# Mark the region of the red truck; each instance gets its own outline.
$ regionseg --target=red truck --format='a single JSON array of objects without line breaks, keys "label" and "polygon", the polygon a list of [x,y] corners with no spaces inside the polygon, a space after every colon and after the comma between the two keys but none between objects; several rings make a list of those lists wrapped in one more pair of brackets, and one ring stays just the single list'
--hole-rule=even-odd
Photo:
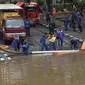
[{"label": "red truck", "polygon": [[27,3],[21,2],[19,2],[15,5],[22,7],[23,8],[23,12],[19,13],[21,14],[21,16],[25,17],[31,21],[31,24],[39,23],[40,22],[39,13],[44,13],[43,10],[42,10],[37,2],[31,2]]},{"label": "red truck", "polygon": [[7,18],[3,20],[3,25],[2,23],[3,27],[3,38],[5,42],[5,44],[9,44],[8,43],[9,40],[13,40],[13,39],[20,36],[24,39],[26,38],[26,31],[23,19],[19,16],[9,16],[11,17],[7,17]]}]

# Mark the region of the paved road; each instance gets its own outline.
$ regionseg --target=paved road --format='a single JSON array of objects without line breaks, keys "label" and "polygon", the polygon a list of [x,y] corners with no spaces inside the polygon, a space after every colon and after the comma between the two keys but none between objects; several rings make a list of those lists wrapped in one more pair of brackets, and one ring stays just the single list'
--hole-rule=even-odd
[{"label": "paved road", "polygon": [[11,60],[11,56],[13,55],[7,53],[7,52],[0,50],[0,61],[9,60]]},{"label": "paved road", "polygon": [[[40,25],[35,26],[37,27],[32,27],[31,30],[31,36],[27,38],[27,40],[30,46],[30,51],[39,51],[41,48],[40,39],[45,31],[46,32],[48,33],[49,31],[47,30],[49,29]],[[69,43],[71,38],[70,38],[67,36],[65,36],[64,41],[63,50],[69,50],[69,46],[70,48]],[[7,48],[10,50],[14,50],[9,46],[11,48]],[[79,46],[79,48],[81,44],[80,42]],[[3,44],[2,40],[1,43],[2,44]],[[57,45],[57,48],[59,51],[58,47]],[[56,44],[57,44],[57,43],[56,42]]]},{"label": "paved road", "polygon": [[[75,29],[78,31],[74,32],[73,31],[72,27],[71,29],[70,27],[68,31],[65,31],[66,34],[69,34],[69,38],[71,36],[77,37],[81,43],[82,42],[85,40],[85,36],[84,38],[85,34],[85,28],[84,30],[85,26],[85,21],[84,17],[85,19],[85,15],[82,20],[84,20],[82,22],[83,28],[83,32],[81,33],[77,32],[80,30],[77,28]],[[55,17],[54,19],[53,16],[50,17],[53,18],[53,19],[55,22],[55,24],[59,26],[64,29],[64,27],[63,22],[64,21],[59,20],[62,19],[63,20],[64,16],[64,14],[60,15],[56,15],[56,17],[56,18]],[[44,24],[46,25],[47,24],[45,18],[41,18],[41,22],[39,23]],[[58,19],[56,19],[57,18],[61,18],[60,19]]]},{"label": "paved road", "polygon": [[[39,26],[34,27],[36,28],[31,28],[31,35],[28,39],[28,43],[30,44],[30,51],[35,51],[38,50],[36,51],[40,50],[41,46],[40,48],[40,39],[44,32],[48,32],[46,33],[50,32],[48,30],[48,28],[38,25]],[[65,35],[64,41],[63,50],[69,50],[69,46],[70,48],[69,43],[71,38],[70,38],[66,36]],[[80,46],[82,44],[79,44],[79,48]],[[57,48],[58,50],[58,47]]]},{"label": "paved road", "polygon": [[[48,28],[44,27],[40,25],[36,25],[38,26],[31,28],[31,36],[27,38],[27,40],[30,46],[30,49],[28,50],[33,51],[40,51],[41,48],[40,39],[42,36],[44,32],[48,32]],[[70,48],[68,47],[70,47],[69,43],[71,38],[70,39],[67,35],[66,37],[65,35],[63,48],[59,49],[57,44],[56,42],[57,48],[57,50],[69,50]],[[0,54],[0,59],[1,61],[6,60],[11,58],[7,58],[10,57],[12,58],[11,54],[12,56],[13,54],[2,51],[0,52],[1,56]],[[7,49],[14,51],[13,50],[9,45],[10,48]],[[79,43],[79,47],[81,47],[81,43]],[[1,43],[0,44],[3,44],[2,40],[1,42],[0,40]],[[16,56],[18,56],[17,54]]]}]

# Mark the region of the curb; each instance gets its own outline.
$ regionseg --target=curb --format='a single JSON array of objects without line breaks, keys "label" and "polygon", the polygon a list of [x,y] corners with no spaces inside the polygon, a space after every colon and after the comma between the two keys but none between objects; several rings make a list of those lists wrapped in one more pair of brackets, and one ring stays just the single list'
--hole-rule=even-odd
[{"label": "curb", "polygon": [[[0,47],[0,49],[6,52],[14,54],[22,54],[22,52],[10,51],[12,50],[5,49]],[[32,54],[32,52],[29,53]]]},{"label": "curb", "polygon": [[1,48],[0,46],[0,49],[6,52],[14,54],[21,54],[21,52],[12,51],[7,49]]},{"label": "curb", "polygon": [[[71,53],[76,53],[81,51],[79,50],[58,50],[56,51],[32,51],[28,54],[35,54],[40,56],[44,55],[42,56],[47,55],[59,55]],[[23,53],[19,52],[18,52],[5,49],[1,48],[0,49],[2,50],[9,53],[16,54],[18,55],[19,53],[19,55]]]}]

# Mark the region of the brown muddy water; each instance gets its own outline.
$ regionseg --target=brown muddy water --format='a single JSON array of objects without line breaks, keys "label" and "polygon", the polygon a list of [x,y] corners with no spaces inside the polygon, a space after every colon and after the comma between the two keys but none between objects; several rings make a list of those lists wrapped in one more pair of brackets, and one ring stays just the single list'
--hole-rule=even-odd
[{"label": "brown muddy water", "polygon": [[59,56],[26,56],[28,57],[24,56],[23,57],[17,56],[13,57],[12,60],[8,61],[0,62],[0,85],[85,85],[85,54],[84,52],[82,53],[78,53],[65,55]]}]

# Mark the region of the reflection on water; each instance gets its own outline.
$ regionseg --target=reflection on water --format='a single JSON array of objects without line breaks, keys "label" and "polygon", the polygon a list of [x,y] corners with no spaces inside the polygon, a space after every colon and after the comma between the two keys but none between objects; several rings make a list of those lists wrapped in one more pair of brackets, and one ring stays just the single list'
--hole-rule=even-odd
[{"label": "reflection on water", "polygon": [[9,61],[1,62],[0,65],[0,85],[85,85],[85,56],[84,56],[85,54],[83,53],[83,56],[77,56],[77,54],[73,54],[60,56],[37,56],[21,57],[16,58],[18,57],[15,57],[11,60],[13,61]]}]

